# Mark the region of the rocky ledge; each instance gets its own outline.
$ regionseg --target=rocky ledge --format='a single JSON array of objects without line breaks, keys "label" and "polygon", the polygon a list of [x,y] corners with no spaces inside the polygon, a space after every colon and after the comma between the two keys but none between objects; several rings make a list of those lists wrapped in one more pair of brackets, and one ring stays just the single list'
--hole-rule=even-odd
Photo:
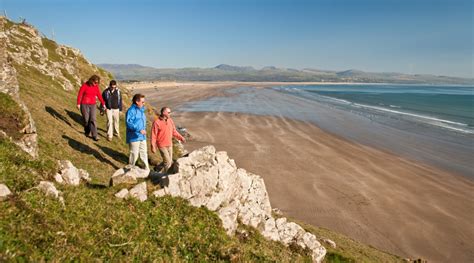
[{"label": "rocky ledge", "polygon": [[304,249],[311,250],[313,262],[322,262],[327,250],[320,244],[315,235],[305,231],[302,227],[295,223],[289,222],[285,217],[276,219],[272,215],[272,210],[263,179],[259,176],[237,167],[234,161],[228,157],[227,153],[222,151],[217,152],[213,146],[206,146],[191,153],[187,156],[177,160],[176,173],[168,176],[163,188],[154,192],[155,196],[169,195],[187,199],[194,206],[204,206],[211,210],[216,212],[222,221],[227,233],[231,235],[235,233],[239,222],[253,227],[259,230],[265,238],[283,243],[288,246],[296,244]]}]

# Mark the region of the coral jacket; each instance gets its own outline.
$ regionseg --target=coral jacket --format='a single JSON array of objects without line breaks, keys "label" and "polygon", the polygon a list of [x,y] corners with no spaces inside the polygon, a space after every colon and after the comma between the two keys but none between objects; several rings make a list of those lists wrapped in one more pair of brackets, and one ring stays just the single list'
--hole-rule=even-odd
[{"label": "coral jacket", "polygon": [[173,121],[170,117],[166,120],[160,117],[156,119],[153,123],[151,133],[151,145],[153,150],[159,148],[172,146],[172,136],[181,141],[184,141],[184,137],[179,134],[176,129]]},{"label": "coral jacket", "polygon": [[97,85],[90,86],[86,83],[84,83],[81,87],[78,94],[77,99],[77,105],[84,104],[96,104],[96,96],[100,101],[102,106],[106,105],[105,104],[99,89],[99,86]]}]

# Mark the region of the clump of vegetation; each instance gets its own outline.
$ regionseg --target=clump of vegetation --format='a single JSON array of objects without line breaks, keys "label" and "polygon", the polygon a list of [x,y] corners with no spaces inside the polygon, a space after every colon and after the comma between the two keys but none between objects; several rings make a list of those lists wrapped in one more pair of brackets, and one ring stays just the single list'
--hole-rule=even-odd
[{"label": "clump of vegetation", "polygon": [[25,190],[33,187],[38,184],[39,181],[47,178],[55,172],[56,168],[56,164],[49,160],[40,159],[36,160],[31,159],[31,156],[21,150],[14,144],[5,138],[0,138],[0,183],[6,184],[11,190],[16,192]]},{"label": "clump of vegetation", "polygon": [[17,102],[10,96],[4,93],[0,93],[0,130],[4,131],[7,135],[12,137],[14,139],[19,139],[24,135],[19,131],[26,126],[27,122],[26,115]]}]

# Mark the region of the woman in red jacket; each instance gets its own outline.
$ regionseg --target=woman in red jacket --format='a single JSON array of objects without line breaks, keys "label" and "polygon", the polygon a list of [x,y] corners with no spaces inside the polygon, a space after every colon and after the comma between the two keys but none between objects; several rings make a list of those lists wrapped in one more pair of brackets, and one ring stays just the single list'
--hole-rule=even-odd
[{"label": "woman in red jacket", "polygon": [[96,98],[100,99],[102,109],[105,109],[105,104],[98,86],[100,81],[100,76],[94,75],[89,78],[89,80],[82,85],[79,91],[77,99],[77,106],[80,110],[82,114],[84,125],[84,131],[86,136],[90,136],[96,141],[98,141],[97,133],[96,116]]}]

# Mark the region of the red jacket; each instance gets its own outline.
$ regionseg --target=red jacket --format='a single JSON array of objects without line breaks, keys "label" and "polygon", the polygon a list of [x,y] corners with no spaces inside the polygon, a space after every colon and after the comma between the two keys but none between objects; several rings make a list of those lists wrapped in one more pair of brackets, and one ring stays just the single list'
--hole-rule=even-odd
[{"label": "red jacket", "polygon": [[176,129],[173,121],[170,117],[166,120],[161,118],[158,118],[152,123],[151,140],[152,149],[167,147],[172,146],[172,136],[181,141],[185,138],[179,134]]},{"label": "red jacket", "polygon": [[77,105],[84,104],[96,104],[96,96],[100,101],[102,106],[105,105],[103,98],[102,98],[100,90],[98,85],[89,86],[86,82],[81,87],[78,94],[77,99]]}]

